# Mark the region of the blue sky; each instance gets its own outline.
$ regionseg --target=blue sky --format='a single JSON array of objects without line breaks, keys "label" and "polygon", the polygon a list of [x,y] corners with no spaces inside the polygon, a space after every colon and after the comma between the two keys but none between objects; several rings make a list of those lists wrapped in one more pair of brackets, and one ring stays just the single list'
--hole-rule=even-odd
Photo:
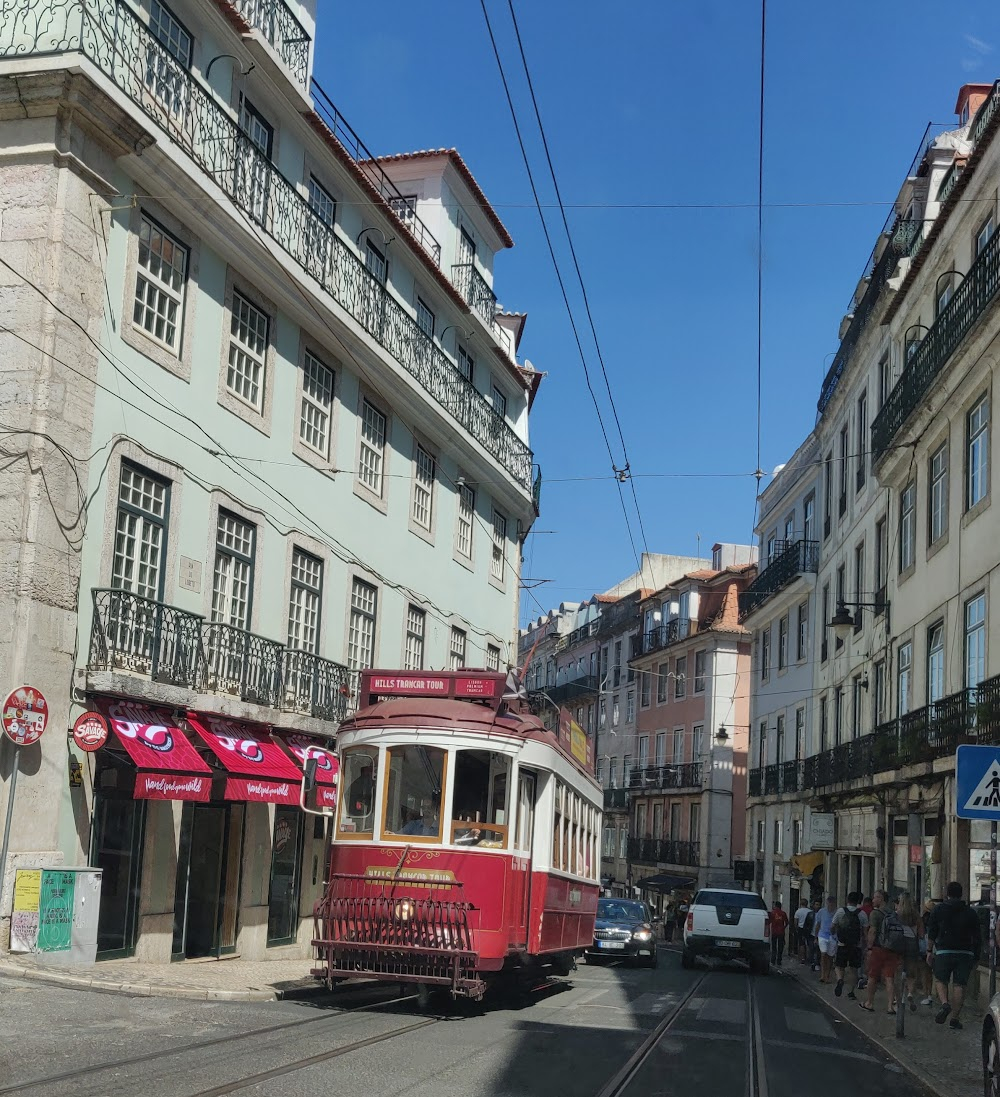
[{"label": "blue sky", "polygon": [[[750,541],[754,519],[756,449],[757,166],[759,5],[741,0],[606,5],[587,0],[515,0],[515,9],[628,450],[649,550],[693,555],[716,541]],[[992,82],[1000,73],[1000,16],[985,0],[940,6],[926,0],[803,4],[797,0],[769,0],[767,42],[761,467],[769,471],[789,456],[814,423],[816,400],[850,296],[928,121],[951,122],[957,90],[965,82]],[[541,517],[526,545],[524,576],[541,584],[522,600],[522,621],[563,600],[580,600],[636,570],[615,483],[528,184],[478,0],[440,0],[417,7],[394,0],[348,5],[322,0],[318,23],[316,77],[371,149],[378,154],[447,146],[458,147],[516,241],[497,258],[495,288],[504,307],[529,313],[520,352],[547,374],[531,418],[532,445],[544,475]],[[487,2],[544,203],[554,202],[505,0]],[[556,207],[545,207],[581,332],[588,329]],[[584,345],[618,463],[623,461],[592,341]],[[643,547],[628,492],[637,547]]]}]

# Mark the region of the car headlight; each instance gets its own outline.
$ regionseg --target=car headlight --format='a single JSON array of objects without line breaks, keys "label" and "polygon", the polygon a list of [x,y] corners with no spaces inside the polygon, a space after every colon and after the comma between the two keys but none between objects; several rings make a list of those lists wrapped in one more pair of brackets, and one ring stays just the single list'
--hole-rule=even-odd
[{"label": "car headlight", "polygon": [[634,940],[641,941],[647,941],[652,939],[652,934],[650,930],[641,929],[634,932],[632,936]]}]

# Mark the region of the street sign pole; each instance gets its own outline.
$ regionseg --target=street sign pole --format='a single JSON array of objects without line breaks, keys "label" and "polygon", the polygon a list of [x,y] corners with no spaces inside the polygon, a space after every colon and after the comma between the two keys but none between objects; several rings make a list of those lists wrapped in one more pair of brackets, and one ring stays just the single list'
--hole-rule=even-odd
[{"label": "street sign pole", "polygon": [[997,821],[995,817],[991,822],[990,887],[990,1001],[995,996],[997,979],[997,944],[996,940],[997,918]]},{"label": "street sign pole", "polygon": [[7,808],[2,843],[0,847],[0,914],[5,910],[4,902],[5,896],[6,870],[10,834],[12,824],[13,808],[19,765],[20,747],[13,746],[13,764],[7,791]]}]

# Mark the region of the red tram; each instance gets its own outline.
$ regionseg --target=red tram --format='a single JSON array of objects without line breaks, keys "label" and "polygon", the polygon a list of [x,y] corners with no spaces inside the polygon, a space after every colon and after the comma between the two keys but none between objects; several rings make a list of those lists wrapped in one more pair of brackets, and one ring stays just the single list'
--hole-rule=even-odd
[{"label": "red tram", "polygon": [[316,975],[330,985],[344,977],[448,986],[454,996],[482,997],[490,980],[503,971],[530,969],[569,973],[577,956],[592,943],[599,886],[602,791],[586,763],[586,743],[549,732],[523,701],[505,691],[506,676],[495,672],[462,670],[454,672],[364,671],[361,677],[360,709],[339,729],[340,790],[325,893],[315,908]]}]

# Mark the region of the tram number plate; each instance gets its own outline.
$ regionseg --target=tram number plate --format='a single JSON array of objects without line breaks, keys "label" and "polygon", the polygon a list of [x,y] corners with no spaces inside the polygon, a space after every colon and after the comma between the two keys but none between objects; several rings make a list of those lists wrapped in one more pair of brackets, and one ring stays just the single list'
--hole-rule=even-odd
[{"label": "tram number plate", "polygon": [[717,940],[717,947],[730,948],[740,948],[740,942],[732,940]]},{"label": "tram number plate", "polygon": [[616,949],[623,950],[625,947],[625,943],[621,941],[615,941],[605,940],[597,942],[599,948],[606,949]]}]

